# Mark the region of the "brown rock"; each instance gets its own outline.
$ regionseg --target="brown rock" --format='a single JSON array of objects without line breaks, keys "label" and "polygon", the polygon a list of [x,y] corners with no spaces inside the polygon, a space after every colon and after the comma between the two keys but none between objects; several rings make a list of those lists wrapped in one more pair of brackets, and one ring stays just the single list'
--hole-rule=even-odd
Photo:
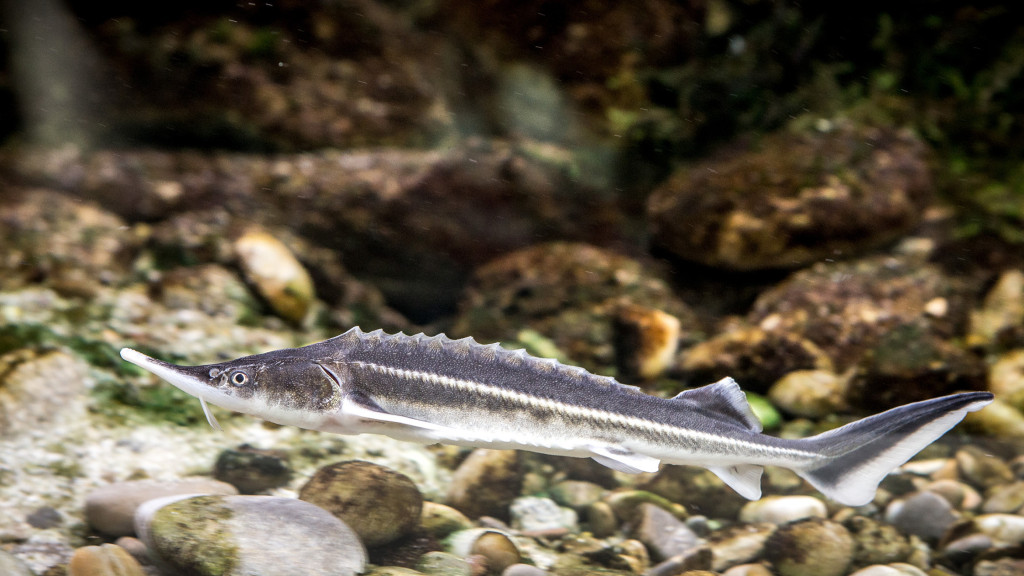
[{"label": "brown rock", "polygon": [[826,130],[783,131],[765,137],[751,149],[728,153],[679,172],[652,194],[647,205],[653,231],[653,243],[685,259],[713,266],[741,270],[798,267],[822,258],[857,253],[900,237],[914,227],[933,196],[924,143],[908,132],[843,123]]},{"label": "brown rock", "polygon": [[112,544],[103,544],[99,546],[88,546],[77,549],[68,564],[68,576],[144,576],[145,572],[139,563],[126,551],[120,547]]},{"label": "brown rock", "polygon": [[408,534],[419,525],[423,500],[421,493],[412,480],[403,474],[379,465],[362,461],[345,461],[320,468],[300,490],[299,499],[312,503],[330,512],[356,532],[367,547],[374,547],[392,542]]},{"label": "brown rock", "polygon": [[505,520],[509,519],[509,505],[519,495],[522,482],[522,473],[519,463],[519,453],[515,451],[506,451],[479,449],[472,452],[455,471],[447,494],[448,504],[467,515],[471,520],[483,516],[491,516]]}]

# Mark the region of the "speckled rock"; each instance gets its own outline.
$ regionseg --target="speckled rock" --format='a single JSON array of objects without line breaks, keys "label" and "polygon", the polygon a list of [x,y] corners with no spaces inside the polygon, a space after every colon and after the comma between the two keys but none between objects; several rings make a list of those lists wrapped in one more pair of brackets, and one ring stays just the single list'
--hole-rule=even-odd
[{"label": "speckled rock", "polygon": [[92,381],[87,365],[78,358],[57,350],[38,350],[24,348],[0,355],[0,436],[17,435],[21,432],[62,425],[84,414],[85,408],[83,394]]},{"label": "speckled rock", "polygon": [[810,519],[781,526],[767,541],[765,547],[766,558],[771,561],[780,576],[843,576],[853,559],[856,543],[847,530],[840,524],[829,520],[817,519]]},{"label": "speckled rock", "polygon": [[578,530],[577,521],[577,515],[573,509],[560,507],[555,501],[547,498],[532,496],[522,496],[515,499],[510,505],[511,524],[513,528],[523,531],[567,530],[572,531]]},{"label": "speckled rock", "polygon": [[557,347],[575,363],[592,370],[608,370],[615,362],[611,321],[616,311],[627,305],[655,308],[681,321],[681,334],[693,334],[697,328],[695,315],[673,292],[654,266],[595,246],[578,243],[557,242],[537,245],[507,254],[478,268],[464,294],[452,333],[459,335],[472,335],[480,341],[496,341],[515,342],[523,328],[529,328],[552,339]]},{"label": "speckled rock", "polygon": [[125,232],[126,226],[122,220],[90,200],[78,199],[46,189],[18,189],[5,185],[0,204],[0,245],[4,245],[4,253],[0,260],[0,290],[11,290],[42,281],[65,295],[92,296],[102,284],[124,283],[130,269],[131,254],[137,251],[141,242],[137,235]]},{"label": "speckled rock", "polygon": [[257,449],[247,445],[243,445],[237,448],[225,449],[218,457],[214,467],[214,478],[233,485],[243,494],[253,494],[285,485],[290,480],[292,473],[287,454],[279,451]]},{"label": "speckled rock", "polygon": [[77,549],[68,564],[68,576],[144,576],[145,572],[137,560],[121,547],[111,544],[103,544],[99,546],[88,546]]},{"label": "speckled rock", "polygon": [[472,528],[472,521],[459,511],[446,505],[424,500],[421,515],[420,526],[424,533],[434,538],[441,539],[456,531]]},{"label": "speckled rock", "polygon": [[250,230],[237,239],[234,244],[240,265],[249,283],[252,284],[276,314],[296,324],[301,324],[306,316],[315,297],[313,282],[309,274],[290,249],[277,238],[264,231]]},{"label": "speckled rock", "polygon": [[712,569],[716,571],[723,571],[737,565],[749,563],[764,557],[766,544],[771,536],[775,533],[777,527],[771,524],[741,524],[725,529],[716,531],[711,535],[709,545],[712,551],[713,562]]},{"label": "speckled rock", "polygon": [[705,341],[683,351],[680,356],[679,367],[692,382],[706,383],[728,375],[740,382],[744,390],[763,392],[785,375],[800,370],[818,370],[831,371],[833,363],[826,353],[809,339],[773,328],[769,322],[764,326],[735,325]]},{"label": "speckled rock", "polygon": [[664,373],[674,362],[679,342],[681,323],[679,319],[658,309],[633,305],[622,307],[616,311],[613,321],[617,377],[626,382],[654,379]]},{"label": "speckled rock", "polygon": [[367,547],[374,547],[394,541],[411,532],[420,522],[423,498],[415,483],[405,475],[385,467],[365,461],[344,461],[320,468],[300,490],[299,498],[316,505],[332,513],[355,531]]},{"label": "speckled rock", "polygon": [[847,407],[845,398],[851,374],[839,375],[827,370],[799,370],[785,375],[768,390],[768,398],[781,410],[794,416],[818,419],[844,411]]},{"label": "speckled rock", "polygon": [[170,571],[206,576],[239,576],[258,573],[263,576],[292,575],[296,566],[303,566],[303,574],[329,576],[352,576],[363,571],[368,557],[357,535],[344,523],[325,510],[302,500],[265,496],[199,496],[166,503],[159,500],[150,502],[140,508],[136,519],[138,531],[156,561]]},{"label": "speckled rock", "polygon": [[135,535],[134,516],[137,508],[146,501],[167,496],[192,494],[233,495],[238,492],[235,487],[227,483],[207,478],[186,478],[181,480],[165,481],[144,480],[119,482],[100,487],[88,494],[85,503],[85,517],[90,526],[98,531],[111,536]]},{"label": "speckled rock", "polygon": [[476,554],[486,559],[487,568],[491,572],[499,573],[509,566],[519,563],[523,560],[523,555],[518,545],[510,535],[498,530],[482,528],[475,528],[451,534],[445,541],[446,549],[457,557],[467,558]]},{"label": "speckled rock", "polygon": [[[759,296],[746,318],[748,323],[785,334],[790,338],[808,339],[829,357],[836,373],[843,373],[852,367],[859,367],[849,385],[848,400],[854,408],[873,411],[962,389],[981,389],[984,385],[984,367],[978,359],[951,343],[965,318],[969,291],[963,283],[949,277],[937,266],[905,256],[877,256],[851,262],[822,262],[796,273]],[[747,353],[745,357],[750,361],[755,357]]]},{"label": "speckled rock", "polygon": [[973,568],[973,576],[1016,576],[1024,572],[1024,559],[1014,558],[1002,558],[994,560],[980,560]]},{"label": "speckled rock", "polygon": [[819,499],[809,496],[768,496],[756,501],[749,502],[740,510],[739,518],[740,522],[783,524],[788,522],[810,518],[826,518],[828,514],[826,505]]},{"label": "speckled rock", "polygon": [[646,503],[638,506],[638,513],[633,532],[633,537],[645,544],[654,560],[664,560],[671,557],[684,554],[698,545],[698,537],[687,525],[668,512],[652,504]]},{"label": "speckled rock", "polygon": [[1009,270],[1002,273],[986,295],[980,307],[971,312],[966,341],[970,346],[987,346],[998,342],[1003,339],[1012,341],[1013,333],[1020,334],[1024,329],[1024,270]]},{"label": "speckled rock", "polygon": [[447,503],[472,519],[486,515],[504,519],[508,519],[508,507],[519,494],[522,478],[518,452],[478,449],[472,452],[458,467],[452,477],[447,494]]},{"label": "speckled rock", "polygon": [[559,504],[573,509],[580,512],[601,499],[605,492],[603,487],[595,483],[578,480],[564,480],[550,487],[549,492],[553,500]]},{"label": "speckled rock", "polygon": [[911,553],[911,547],[906,537],[897,530],[895,526],[864,516],[855,516],[843,522],[857,544],[853,562],[853,566],[862,566],[874,564],[886,564],[896,562],[905,561]]},{"label": "speckled rock", "polygon": [[959,517],[946,499],[939,495],[932,492],[924,491],[915,493],[903,499],[896,500],[889,504],[885,512],[885,520],[895,526],[903,532],[915,535],[927,541],[934,542],[941,538],[946,531]]},{"label": "speckled rock", "polygon": [[648,200],[648,216],[652,224],[653,243],[682,258],[717,267],[744,270],[797,267],[822,258],[857,253],[900,237],[916,225],[933,195],[923,142],[909,132],[858,126],[844,122],[833,125],[830,130],[781,131],[760,140],[756,148],[723,155],[678,172],[654,192]]}]

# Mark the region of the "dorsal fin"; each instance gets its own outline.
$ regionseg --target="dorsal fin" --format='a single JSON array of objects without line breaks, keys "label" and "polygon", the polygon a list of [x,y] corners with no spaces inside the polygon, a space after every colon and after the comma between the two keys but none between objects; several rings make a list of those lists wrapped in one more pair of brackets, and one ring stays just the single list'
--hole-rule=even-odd
[{"label": "dorsal fin", "polygon": [[762,432],[762,423],[753,412],[743,392],[735,380],[730,377],[726,377],[714,383],[702,387],[684,391],[673,398],[673,400],[683,400],[692,402],[702,410],[715,412],[745,428],[754,432]]}]

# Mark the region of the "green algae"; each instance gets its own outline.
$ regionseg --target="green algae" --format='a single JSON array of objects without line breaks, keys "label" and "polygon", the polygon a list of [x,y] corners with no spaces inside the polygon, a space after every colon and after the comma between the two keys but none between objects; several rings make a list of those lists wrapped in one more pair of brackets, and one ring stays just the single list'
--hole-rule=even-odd
[{"label": "green algae", "polygon": [[201,496],[168,504],[154,513],[149,525],[150,535],[157,555],[187,573],[204,574],[213,576],[233,574],[238,562],[238,549],[230,540],[231,534],[226,528],[233,515],[233,511],[223,503],[220,496]]}]

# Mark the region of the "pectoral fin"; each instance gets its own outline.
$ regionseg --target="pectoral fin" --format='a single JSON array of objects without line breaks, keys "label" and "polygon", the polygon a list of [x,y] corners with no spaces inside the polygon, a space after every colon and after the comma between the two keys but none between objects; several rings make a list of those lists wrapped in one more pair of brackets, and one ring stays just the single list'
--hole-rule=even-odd
[{"label": "pectoral fin", "polygon": [[592,453],[591,457],[596,461],[605,466],[625,473],[658,472],[661,460],[645,455],[636,453],[624,448],[612,446],[592,446],[588,448]]},{"label": "pectoral fin", "polygon": [[761,496],[761,487],[760,483],[763,467],[758,465],[742,465],[738,465],[708,468],[732,489],[748,500],[758,500]]},{"label": "pectoral fin", "polygon": [[360,393],[351,393],[346,396],[340,411],[346,416],[377,422],[389,423],[438,432],[448,430],[444,427],[428,422],[398,415],[392,414],[386,411],[370,398]]}]

